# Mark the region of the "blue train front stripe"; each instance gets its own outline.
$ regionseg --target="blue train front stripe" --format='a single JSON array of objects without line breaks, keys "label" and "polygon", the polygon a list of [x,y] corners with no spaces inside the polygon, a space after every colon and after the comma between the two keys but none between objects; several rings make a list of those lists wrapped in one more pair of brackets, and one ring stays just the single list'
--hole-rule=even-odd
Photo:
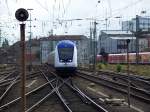
[{"label": "blue train front stripe", "polygon": [[74,43],[66,40],[67,41],[61,41],[60,44],[59,42],[57,47],[60,48],[73,48],[74,47]]}]

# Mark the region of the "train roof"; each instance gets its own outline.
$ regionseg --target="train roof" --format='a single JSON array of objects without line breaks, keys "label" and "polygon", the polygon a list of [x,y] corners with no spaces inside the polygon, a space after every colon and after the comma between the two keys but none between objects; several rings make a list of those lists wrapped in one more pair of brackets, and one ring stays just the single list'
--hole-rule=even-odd
[{"label": "train roof", "polygon": [[68,40],[62,40],[61,42],[60,40],[56,46],[60,48],[70,47],[74,47],[75,45],[72,41]]}]

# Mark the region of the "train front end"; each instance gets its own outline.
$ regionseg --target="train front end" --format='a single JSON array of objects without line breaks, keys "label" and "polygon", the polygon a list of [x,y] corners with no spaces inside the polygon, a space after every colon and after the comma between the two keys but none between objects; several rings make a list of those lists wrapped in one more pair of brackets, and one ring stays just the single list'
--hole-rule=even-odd
[{"label": "train front end", "polygon": [[77,65],[77,49],[75,43],[72,43],[74,42],[67,40],[63,40],[65,41],[61,41],[57,44],[55,54],[55,69],[60,72],[72,72],[76,71]]}]

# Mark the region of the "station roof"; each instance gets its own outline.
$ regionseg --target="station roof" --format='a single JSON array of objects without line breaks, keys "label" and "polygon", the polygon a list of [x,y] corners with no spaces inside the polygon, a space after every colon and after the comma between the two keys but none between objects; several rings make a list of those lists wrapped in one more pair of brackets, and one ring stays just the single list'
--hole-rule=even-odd
[{"label": "station roof", "polygon": [[121,40],[132,39],[130,40],[134,39],[135,41],[136,37],[110,37],[112,39]]},{"label": "station roof", "polygon": [[132,34],[132,32],[131,31],[123,30],[103,30],[101,31],[107,34]]},{"label": "station roof", "polygon": [[43,41],[51,40],[52,41],[65,40],[82,40],[86,39],[86,36],[82,35],[52,35],[48,37],[41,37],[40,40]]},{"label": "station roof", "polygon": [[133,37],[134,36],[132,32],[131,31],[123,30],[102,30],[101,33],[101,35],[104,35],[110,37]]}]

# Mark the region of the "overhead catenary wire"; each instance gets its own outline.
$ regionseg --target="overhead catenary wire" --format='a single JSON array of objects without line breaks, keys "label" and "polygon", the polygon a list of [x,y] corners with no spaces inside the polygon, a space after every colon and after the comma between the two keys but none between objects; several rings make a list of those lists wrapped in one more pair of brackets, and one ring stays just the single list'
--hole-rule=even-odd
[{"label": "overhead catenary wire", "polygon": [[112,11],[111,2],[110,0],[106,0],[108,1],[108,5],[110,10],[110,15],[112,15]]},{"label": "overhead catenary wire", "polygon": [[111,12],[117,12],[117,11],[121,12],[123,10],[124,12],[124,10],[136,5],[144,0],[138,0],[134,2],[129,4],[126,6],[125,7],[114,10]]},{"label": "overhead catenary wire", "polygon": [[[138,0],[134,2],[130,4],[129,4],[126,6],[122,8],[117,9],[112,11],[112,15],[111,15],[107,18],[112,18],[117,15],[121,13],[123,11],[134,6],[143,1],[144,0]],[[113,13],[114,13],[114,14],[113,15]]]},{"label": "overhead catenary wire", "polygon": [[[60,23],[56,22],[56,18],[64,18],[64,20],[67,14],[68,9],[69,10],[71,2],[71,0],[66,1],[66,3],[64,0],[60,0],[58,3],[58,0],[52,0],[54,1],[53,6],[54,6],[53,13],[54,17],[53,15],[53,25],[57,25],[55,26],[59,27],[57,26],[62,25],[63,28],[65,25],[65,23],[64,23],[58,24]],[[112,8],[109,9],[113,11],[110,11],[110,13],[107,17],[108,19],[114,17],[114,16],[119,14],[126,9],[138,4],[139,3],[144,0],[137,0],[135,1],[130,4],[129,4],[126,6],[125,7],[114,10],[112,10]],[[47,11],[49,11],[48,8],[48,6],[47,8],[45,3],[45,5],[41,4],[44,3],[39,1],[41,0],[35,0],[41,8]],[[73,25],[69,22],[67,25],[66,29],[70,29],[67,27],[71,27]],[[107,0],[109,7],[111,7],[111,2],[110,0]],[[60,12],[56,13],[55,14],[56,9]],[[19,2],[19,0],[16,0],[16,2]],[[7,1],[8,3],[8,0],[4,0]],[[10,7],[9,5],[8,9]],[[59,7],[58,5],[59,2]],[[61,12],[61,17],[60,15]],[[58,13],[58,17],[57,15]],[[103,20],[105,20],[104,18]]]},{"label": "overhead catenary wire", "polygon": [[[56,11],[57,9],[57,2],[58,1],[54,0],[53,9],[53,28],[55,26],[57,28],[60,24],[61,26],[61,27],[65,27],[64,32],[68,32],[66,30],[67,27],[68,29],[68,26],[66,22],[63,24],[64,21],[54,22],[56,21],[54,20],[59,20],[60,17],[63,18],[65,17],[66,12],[67,12],[69,7],[71,3],[71,0],[69,0],[67,4],[66,3],[66,7],[65,9],[64,1],[62,0],[62,2],[60,1],[58,5],[60,5],[58,7],[58,12],[59,10],[57,18],[54,18],[57,16],[54,15],[54,11]],[[63,11],[62,12],[60,11],[62,8]],[[62,14],[60,14],[61,12]],[[63,15],[61,16],[59,15]],[[56,24],[57,22],[57,26]],[[55,22],[55,25],[54,24]],[[71,25],[72,25],[72,24],[71,23]],[[63,26],[63,25],[64,25],[65,26]]]},{"label": "overhead catenary wire", "polygon": [[62,16],[63,18],[63,14],[65,13],[64,1],[62,0],[62,7],[63,9]]},{"label": "overhead catenary wire", "polygon": [[11,17],[10,8],[9,10],[8,0],[5,0],[6,5],[8,12],[9,17]]},{"label": "overhead catenary wire", "polygon": [[54,3],[52,7],[52,24],[54,28],[54,24],[55,12],[54,14],[55,10],[56,0],[54,0]]},{"label": "overhead catenary wire", "polygon": [[58,19],[60,16],[60,10],[61,6],[60,1],[58,1]]},{"label": "overhead catenary wire", "polygon": [[[112,10],[112,8],[110,9],[111,13],[108,15],[104,19],[101,19],[102,21],[105,21],[105,20],[110,21],[109,19],[113,18],[115,17],[118,16],[118,14],[121,14],[121,12],[129,8],[133,7],[134,6],[140,3],[140,2],[142,2],[143,0],[137,0],[135,2],[133,2],[121,8],[115,10]],[[111,3],[110,0],[107,0],[108,1],[109,8],[111,6]],[[99,16],[96,17],[96,20],[97,20],[97,18],[99,18]],[[120,15],[119,15],[120,16]]]},{"label": "overhead catenary wire", "polygon": [[48,9],[44,6],[37,0],[34,0],[39,6],[48,12]]},{"label": "overhead catenary wire", "polygon": [[66,4],[66,9],[64,11],[64,16],[66,14],[68,10],[71,3],[71,0],[69,0],[67,6]]},{"label": "overhead catenary wire", "polygon": [[[108,17],[107,15],[107,19],[109,19],[114,17],[121,13],[123,11],[127,9],[132,7],[133,6],[134,6],[143,1],[144,0],[138,0],[134,2],[127,5],[122,8],[117,9],[113,10],[112,9],[111,7],[111,12],[109,16]],[[110,0],[107,0],[110,8],[111,4]],[[102,20],[105,20],[106,18],[104,19]],[[98,15],[97,17],[99,17]]]}]

